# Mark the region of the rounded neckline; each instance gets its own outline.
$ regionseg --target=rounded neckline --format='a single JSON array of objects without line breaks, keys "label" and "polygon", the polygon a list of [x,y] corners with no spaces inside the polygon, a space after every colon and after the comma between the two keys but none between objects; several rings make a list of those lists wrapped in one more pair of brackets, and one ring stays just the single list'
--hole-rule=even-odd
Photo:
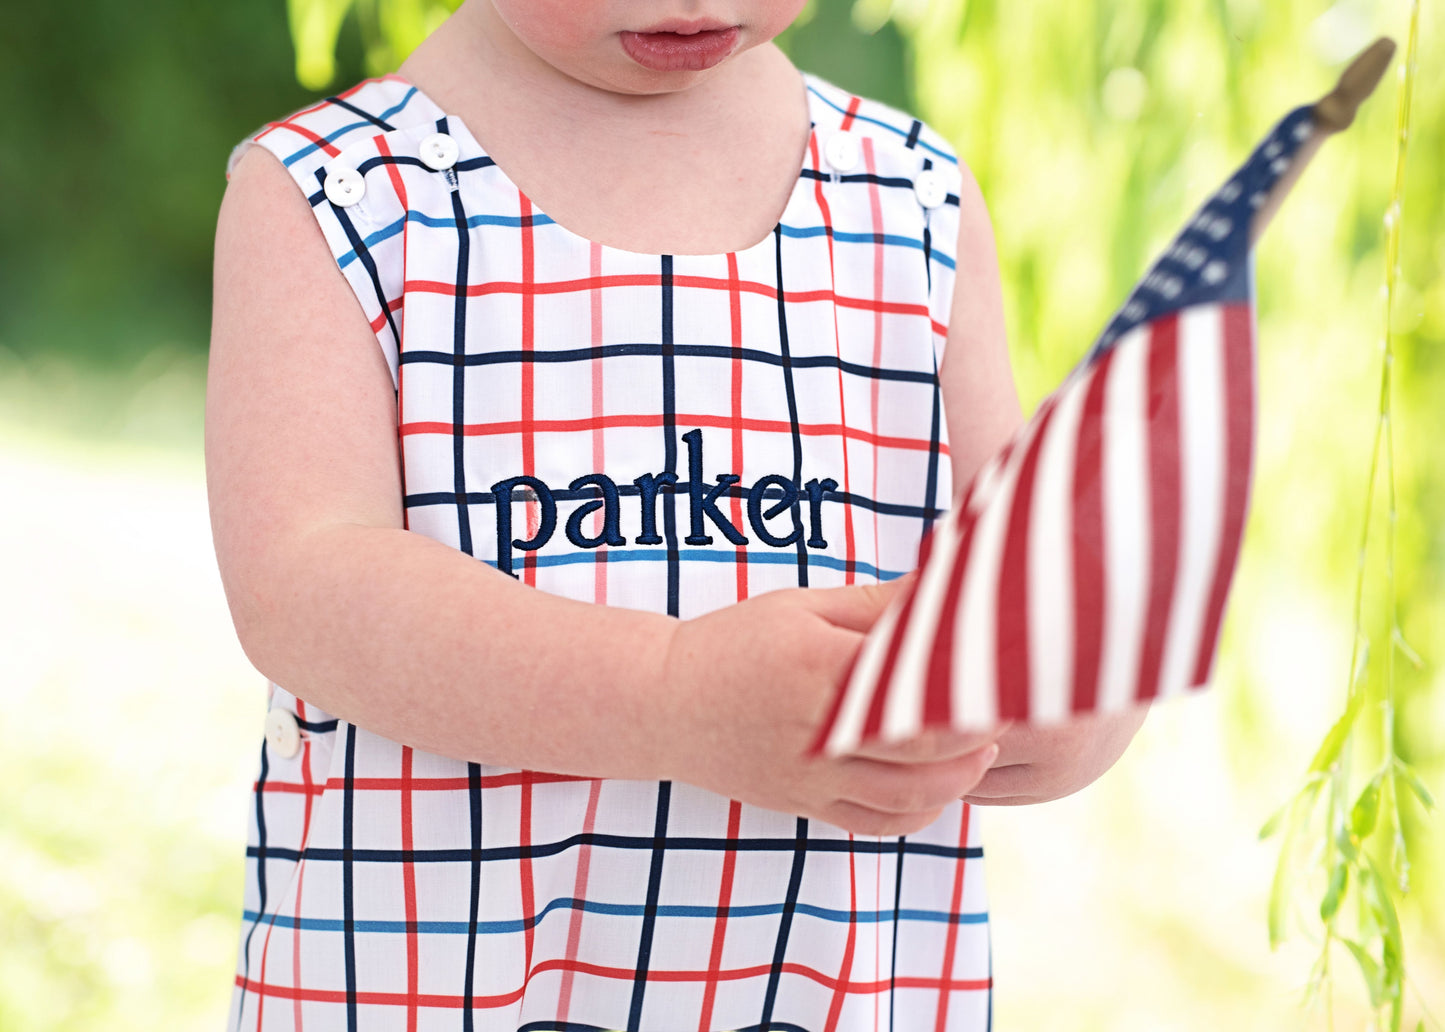
[{"label": "rounded neckline", "polygon": [[573,230],[547,213],[523,190],[506,170],[481,144],[464,120],[445,109],[408,78],[396,73],[383,77],[407,89],[429,109],[434,120],[446,119],[449,135],[460,138],[461,152],[458,162],[477,156],[488,158],[495,173],[531,207],[531,216],[535,220],[540,216],[566,236],[587,246],[635,258],[722,259],[747,255],[764,247],[779,233],[789,212],[807,196],[804,188],[807,171],[817,171],[813,155],[820,152],[815,105],[814,77],[799,70],[809,122],[809,129],[799,164],[785,203],[772,225],[760,240],[740,250],[717,252],[643,252],[617,246],[593,239]]}]

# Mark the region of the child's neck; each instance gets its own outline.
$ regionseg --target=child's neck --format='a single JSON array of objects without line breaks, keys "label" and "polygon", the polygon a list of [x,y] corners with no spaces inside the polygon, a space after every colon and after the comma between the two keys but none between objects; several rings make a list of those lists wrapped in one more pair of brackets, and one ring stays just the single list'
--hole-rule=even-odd
[{"label": "child's neck", "polygon": [[696,85],[673,93],[638,96],[615,93],[574,80],[542,61],[501,25],[490,4],[466,4],[404,63],[400,73],[467,126],[502,169],[550,216],[579,234],[626,249],[650,253],[715,253],[742,249],[759,241],[777,221],[800,166],[808,130],[807,102],[798,72],[771,43],[739,54]]}]

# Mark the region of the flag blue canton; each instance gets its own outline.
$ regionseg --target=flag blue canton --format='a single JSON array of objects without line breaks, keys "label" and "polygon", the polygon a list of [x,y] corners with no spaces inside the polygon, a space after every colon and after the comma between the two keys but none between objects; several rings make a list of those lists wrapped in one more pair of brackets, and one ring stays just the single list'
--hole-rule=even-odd
[{"label": "flag blue canton", "polygon": [[1251,293],[1249,226],[1253,216],[1292,164],[1299,150],[1314,132],[1313,105],[1306,105],[1288,114],[1253,152],[1248,160],[1201,208],[1146,275],[1108,325],[1079,369],[1087,368],[1131,330],[1188,307],[1204,304],[1249,300]]}]

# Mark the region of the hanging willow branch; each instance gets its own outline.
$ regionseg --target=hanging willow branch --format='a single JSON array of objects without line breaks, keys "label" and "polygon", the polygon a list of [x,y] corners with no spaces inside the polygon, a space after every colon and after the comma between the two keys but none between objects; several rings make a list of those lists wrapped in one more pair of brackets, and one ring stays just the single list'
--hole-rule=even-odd
[{"label": "hanging willow branch", "polygon": [[[1343,945],[1361,973],[1378,1028],[1401,1029],[1406,976],[1405,949],[1396,903],[1409,891],[1409,868],[1401,812],[1405,794],[1413,795],[1428,811],[1434,805],[1430,794],[1397,749],[1395,730],[1395,653],[1418,665],[1420,661],[1404,639],[1399,623],[1395,579],[1396,492],[1391,414],[1395,302],[1399,279],[1399,241],[1418,37],[1419,3],[1413,0],[1408,41],[1400,84],[1396,134],[1396,170],[1391,201],[1384,218],[1386,266],[1383,353],[1377,424],[1368,482],[1355,592],[1353,649],[1345,710],[1319,747],[1296,796],[1260,830],[1263,839],[1285,828],[1270,899],[1269,932],[1272,948],[1284,940],[1286,915],[1302,876],[1323,875],[1324,891],[1318,906],[1318,924],[1323,930],[1321,947],[1306,989],[1306,1007],[1312,1006],[1324,989],[1331,1030],[1333,1026],[1332,946]],[[1385,498],[1385,525],[1378,529],[1384,569],[1369,564],[1372,524],[1382,478]],[[1383,756],[1379,763],[1356,778],[1351,770],[1357,757]],[[1380,591],[1382,612],[1366,612],[1366,583]]]},{"label": "hanging willow branch", "polygon": [[393,71],[410,52],[453,11],[460,6],[461,0],[287,0],[289,26],[296,53],[296,76],[301,85],[309,89],[319,90],[331,84],[336,75],[336,55],[338,40],[346,18],[354,9],[359,22],[367,74],[375,75]]}]

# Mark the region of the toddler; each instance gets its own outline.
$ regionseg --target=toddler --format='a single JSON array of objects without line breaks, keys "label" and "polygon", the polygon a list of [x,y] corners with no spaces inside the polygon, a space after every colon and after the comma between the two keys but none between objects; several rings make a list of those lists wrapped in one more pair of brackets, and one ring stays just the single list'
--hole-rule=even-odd
[{"label": "toddler", "polygon": [[798,72],[772,43],[804,0],[468,0],[400,68],[267,126],[237,148],[219,221],[206,447],[217,558],[240,641],[272,692],[253,798],[239,963],[229,1027],[236,1030],[985,1030],[991,1019],[991,969],[976,803],[1034,803],[1082,788],[1118,758],[1143,713],[984,736],[941,735],[836,760],[804,755],[857,648],[952,494],[1021,421],[1006,352],[992,233],[978,188],[941,138],[919,121]]}]

